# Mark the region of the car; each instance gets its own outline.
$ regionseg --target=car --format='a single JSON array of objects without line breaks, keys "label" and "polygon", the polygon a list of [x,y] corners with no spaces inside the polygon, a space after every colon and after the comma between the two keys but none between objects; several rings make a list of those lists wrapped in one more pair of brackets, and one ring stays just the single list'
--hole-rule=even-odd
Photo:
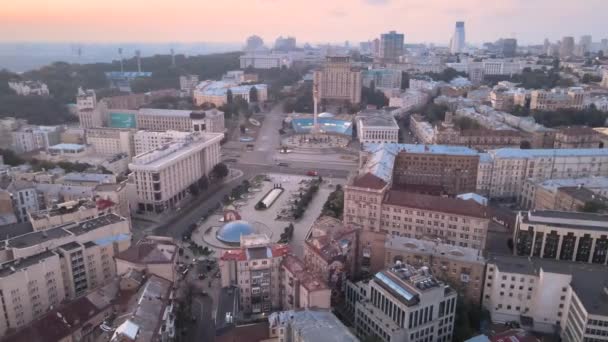
[{"label": "car", "polygon": [[314,170],[309,170],[307,173],[308,176],[318,176],[318,172]]},{"label": "car", "polygon": [[284,162],[280,162],[276,164],[279,166],[285,167],[289,166],[289,164]]},{"label": "car", "polygon": [[199,281],[200,280],[203,280],[207,277],[202,273],[201,272],[198,276]]}]

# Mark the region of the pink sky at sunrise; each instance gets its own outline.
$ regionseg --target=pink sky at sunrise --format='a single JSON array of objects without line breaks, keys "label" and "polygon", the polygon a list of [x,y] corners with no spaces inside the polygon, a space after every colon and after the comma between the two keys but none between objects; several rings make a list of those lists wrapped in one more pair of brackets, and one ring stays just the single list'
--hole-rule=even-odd
[{"label": "pink sky at sunrise", "polygon": [[501,37],[514,37],[524,43],[541,43],[545,37],[555,40],[567,35],[578,36],[592,33],[594,40],[608,37],[605,15],[608,11],[608,0],[584,0],[574,1],[552,0],[219,0],[177,0],[169,1],[147,0],[23,0],[15,1],[5,0],[0,8],[0,41],[72,41],[105,42],[137,41],[141,42],[174,41],[243,42],[248,35],[257,34],[270,43],[279,35],[295,35],[299,42],[341,42],[348,40],[355,42],[371,39],[383,32],[394,30],[405,33],[406,42],[434,42],[447,45],[456,20],[466,21],[467,41],[477,43],[496,40]]}]

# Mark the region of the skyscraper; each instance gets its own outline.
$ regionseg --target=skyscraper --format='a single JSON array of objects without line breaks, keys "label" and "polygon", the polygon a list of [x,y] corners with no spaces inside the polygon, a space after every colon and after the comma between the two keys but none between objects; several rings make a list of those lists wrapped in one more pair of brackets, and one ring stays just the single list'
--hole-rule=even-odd
[{"label": "skyscraper", "polygon": [[570,36],[565,36],[567,37],[563,37],[561,42],[560,49],[560,57],[569,57],[574,55],[575,43],[574,38]]},{"label": "skyscraper", "polygon": [[517,40],[513,38],[508,38],[506,39],[502,39],[502,43],[501,50],[503,56],[508,58],[513,57],[516,55],[517,45]]},{"label": "skyscraper", "polygon": [[390,61],[394,62],[398,60],[399,57],[403,55],[404,51],[404,35],[395,31],[391,31],[381,35],[380,46],[380,53],[379,57],[384,61]]},{"label": "skyscraper", "polygon": [[465,47],[465,23],[460,21],[456,23],[454,34],[451,40],[451,44],[450,49],[451,53],[455,54],[463,52]]}]

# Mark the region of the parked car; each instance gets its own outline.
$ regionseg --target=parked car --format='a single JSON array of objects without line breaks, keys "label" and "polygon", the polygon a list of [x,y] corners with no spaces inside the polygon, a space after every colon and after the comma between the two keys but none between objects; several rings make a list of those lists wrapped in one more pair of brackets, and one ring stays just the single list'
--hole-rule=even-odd
[{"label": "parked car", "polygon": [[318,176],[318,172],[315,170],[309,170],[307,173],[308,176]]},{"label": "parked car", "polygon": [[280,166],[285,167],[289,166],[289,164],[284,162],[280,162],[276,165]]}]

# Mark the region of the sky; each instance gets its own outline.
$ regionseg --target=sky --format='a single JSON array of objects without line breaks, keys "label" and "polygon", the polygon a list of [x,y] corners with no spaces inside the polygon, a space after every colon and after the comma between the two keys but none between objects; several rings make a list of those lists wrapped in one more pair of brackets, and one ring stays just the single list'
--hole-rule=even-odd
[{"label": "sky", "polygon": [[517,38],[520,44],[541,43],[546,37],[553,41],[567,35],[575,36],[577,40],[582,34],[592,34],[595,42],[608,37],[606,18],[608,11],[608,0],[328,0],[21,0],[17,1],[3,0],[0,9],[0,41],[113,42],[244,42],[247,36],[254,34],[261,36],[269,46],[279,34],[296,36],[298,43],[353,42],[366,41],[391,30],[404,33],[406,43],[432,42],[439,44],[447,44],[453,31],[455,21],[466,21],[467,42],[476,44],[501,38]]}]

